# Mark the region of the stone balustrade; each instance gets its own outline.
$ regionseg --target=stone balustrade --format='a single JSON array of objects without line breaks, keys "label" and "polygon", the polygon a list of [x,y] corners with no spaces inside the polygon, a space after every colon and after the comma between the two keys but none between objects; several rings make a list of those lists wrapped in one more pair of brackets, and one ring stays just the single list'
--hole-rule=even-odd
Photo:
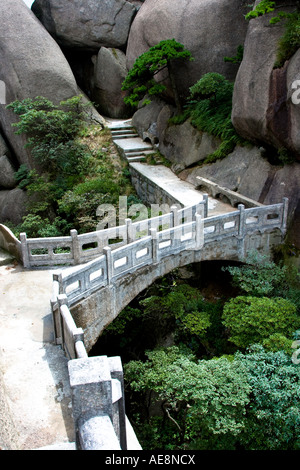
[{"label": "stone balustrade", "polygon": [[149,235],[152,228],[167,227],[171,227],[178,224],[180,220],[194,220],[196,212],[207,215],[207,195],[203,195],[203,201],[191,206],[180,209],[175,205],[172,206],[169,213],[156,216],[148,219],[133,221],[129,218],[125,220],[125,224],[118,226],[83,234],[78,234],[76,229],[71,230],[69,236],[57,237],[33,238],[27,238],[25,233],[20,233],[22,260],[24,267],[28,268],[38,266],[75,265],[83,264],[98,257],[103,253],[104,247],[109,246],[113,250],[125,245],[141,237]]},{"label": "stone balustrade", "polygon": [[243,204],[247,207],[260,207],[264,205],[260,203],[237,192],[229,189],[225,187],[221,186],[217,183],[203,177],[197,176],[196,178],[199,184],[197,189],[205,190],[212,197],[217,199],[225,196],[233,207],[237,207],[239,204]]},{"label": "stone balustrade", "polygon": [[179,252],[191,250],[200,250],[204,243],[208,243],[213,240],[218,241],[233,237],[240,239],[256,231],[262,232],[278,228],[284,233],[286,229],[287,203],[286,198],[283,203],[246,209],[244,205],[240,205],[237,211],[217,216],[202,218],[200,214],[195,215],[195,221],[182,224],[159,232],[154,228],[150,230],[151,234],[122,247],[113,250],[109,247],[104,247],[103,255],[83,266],[79,266],[53,275],[54,280],[58,282],[60,293],[66,293],[71,303],[76,302],[102,287],[111,284],[117,279],[144,266],[157,263],[164,258],[172,256]]}]

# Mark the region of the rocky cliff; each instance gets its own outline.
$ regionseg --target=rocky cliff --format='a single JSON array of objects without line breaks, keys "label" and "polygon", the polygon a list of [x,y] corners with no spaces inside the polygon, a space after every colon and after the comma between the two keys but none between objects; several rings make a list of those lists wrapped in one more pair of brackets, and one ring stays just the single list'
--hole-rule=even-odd
[{"label": "rocky cliff", "polygon": [[[155,100],[148,107],[139,109],[132,119],[141,136],[150,130],[161,153],[172,162],[176,171],[196,184],[195,175],[209,175],[210,179],[265,203],[281,201],[283,195],[290,198],[290,220],[297,224],[299,210],[300,154],[300,106],[295,87],[300,80],[300,49],[281,67],[274,69],[278,42],[284,31],[284,20],[271,26],[269,21],[274,13],[246,21],[244,16],[249,10],[248,2],[241,0],[105,0],[76,0],[72,3],[61,0],[35,0],[31,12],[21,0],[1,0],[0,15],[3,33],[0,39],[1,80],[6,84],[6,102],[29,97],[44,96],[57,103],[78,93],[78,85],[94,101],[100,114],[114,118],[131,117],[132,112],[124,105],[124,94],[121,90],[122,81],[137,57],[161,40],[174,38],[192,52],[194,60],[177,67],[175,75],[176,85],[183,103],[189,93],[189,88],[208,72],[218,72],[234,83],[232,110],[232,121],[238,133],[250,143],[251,147],[235,149],[227,158],[214,164],[198,166],[202,161],[220,145],[220,141],[209,134],[195,129],[188,121],[178,126],[170,126],[169,119],[174,113],[171,88],[168,92],[167,101]],[[15,135],[11,125],[16,118],[0,104],[0,129],[3,137],[0,141],[0,220],[7,216],[8,197],[12,208],[14,201],[23,201],[25,196],[15,186],[12,173],[23,163],[34,166],[30,153],[24,147],[24,138]],[[285,149],[295,157],[295,163],[283,166],[276,164],[268,156],[279,149]],[[244,46],[244,55],[241,63],[224,62],[224,57],[233,57],[240,45]],[[288,9],[292,12],[298,2],[290,1]],[[14,220],[22,217],[22,210],[18,210]],[[300,244],[297,235],[292,239]]]}]

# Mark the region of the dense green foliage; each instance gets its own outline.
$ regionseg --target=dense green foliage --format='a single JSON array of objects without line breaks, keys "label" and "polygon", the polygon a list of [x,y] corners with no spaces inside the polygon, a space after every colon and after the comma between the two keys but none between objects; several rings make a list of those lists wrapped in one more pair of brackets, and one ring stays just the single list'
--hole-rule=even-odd
[{"label": "dense green foliage", "polygon": [[300,416],[299,396],[300,370],[299,365],[292,364],[290,356],[281,351],[273,352],[266,352],[262,346],[257,345],[245,354],[237,353],[235,357],[242,366],[246,368],[248,379],[251,391],[250,396],[250,403],[247,409],[245,427],[239,438],[239,442],[242,447],[251,450],[298,450],[300,446],[299,432]]},{"label": "dense green foliage", "polygon": [[255,8],[246,15],[246,19],[248,20],[273,12],[276,6],[276,2],[275,1],[265,0],[261,0],[255,7]]},{"label": "dense green foliage", "polygon": [[232,105],[233,83],[229,81],[223,76],[217,73],[207,73],[195,84],[190,89],[190,95],[184,113],[171,119],[171,123],[179,124],[189,119],[192,125],[198,129],[220,138],[222,142],[217,150],[210,155],[205,159],[204,163],[210,163],[218,159],[222,159],[232,152],[237,144],[241,145],[245,143],[243,139],[236,133],[231,120]]},{"label": "dense green foliage", "polygon": [[[208,361],[198,361],[193,356],[183,353],[176,347],[165,348],[146,353],[148,358],[145,362],[137,361],[131,361],[125,368],[126,377],[130,382],[130,390],[141,393],[141,400],[144,406],[151,405],[158,403],[163,411],[163,417],[155,422],[163,427],[163,420],[167,421],[167,427],[172,424],[172,446],[179,448],[184,442],[185,446],[198,439],[206,440],[209,436],[220,439],[229,432],[234,437],[243,429],[244,409],[249,400],[248,396],[250,389],[245,372],[237,363],[232,363],[225,358]],[[157,436],[155,432],[151,437],[149,432],[150,442],[144,444],[151,449]],[[171,436],[161,434],[162,441]],[[161,441],[155,444],[161,445]]]},{"label": "dense green foliage", "polygon": [[243,265],[239,266],[230,266],[223,269],[231,274],[233,284],[240,289],[242,293],[251,296],[259,297],[263,296],[272,297],[282,297],[291,301],[297,308],[298,314],[300,314],[300,292],[298,288],[299,284],[299,275],[296,268],[271,261],[269,257],[260,254],[256,252],[249,252]]},{"label": "dense green foliage", "polygon": [[[129,95],[124,99],[125,103],[130,105],[136,108],[140,100],[144,98],[147,93],[149,96],[160,95],[166,90],[166,85],[159,82],[156,78],[157,74],[167,68],[171,83],[175,101],[178,106],[180,106],[178,100],[176,87],[172,67],[176,61],[183,60],[192,60],[191,53],[183,47],[185,46],[172,39],[162,41],[148,50],[137,58],[133,66],[126,76],[122,86],[122,90],[129,90]],[[150,102],[145,100],[145,103]]]},{"label": "dense green foliage", "polygon": [[[242,296],[238,296],[229,301],[224,305],[223,316],[223,323],[229,330],[229,340],[239,347],[243,349],[255,343],[262,343],[263,345],[270,344],[270,340],[274,339],[274,333],[279,334],[283,341],[288,338],[292,339],[293,332],[300,327],[300,317],[296,315],[296,306],[288,300],[281,298],[277,298]],[[291,342],[288,349],[291,350]],[[265,340],[269,341],[266,344]]]},{"label": "dense green foliage", "polygon": [[276,61],[275,63],[275,67],[280,67],[284,65],[284,62],[292,57],[300,47],[300,11],[298,10],[297,12],[287,15],[286,14],[285,30],[283,36],[280,38]]},{"label": "dense green foliage", "polygon": [[25,231],[29,237],[38,237],[66,235],[72,227],[81,232],[94,231],[99,221],[96,212],[100,204],[112,204],[118,208],[118,195],[130,195],[134,192],[121,160],[118,165],[109,157],[112,145],[110,133],[100,127],[88,125],[84,108],[79,95],[57,105],[42,97],[14,102],[7,106],[19,116],[19,120],[15,125],[17,134],[25,134],[27,138],[26,146],[30,149],[39,170],[30,170],[23,164],[15,174],[19,187],[25,190],[29,197],[28,212],[20,226],[12,228],[16,235]]},{"label": "dense green foliage", "polygon": [[224,271],[228,271],[232,277],[232,282],[248,295],[261,296],[284,296],[288,294],[288,290],[292,285],[297,283],[298,279],[297,270],[290,268],[290,267],[278,264],[270,260],[270,257],[261,254],[255,251],[248,252],[248,254],[243,265],[239,266],[231,266],[223,268]]},{"label": "dense green foliage", "polygon": [[[187,352],[174,347],[147,352],[147,361],[132,361],[125,366],[125,374],[131,385],[127,391],[132,401],[137,399],[136,424],[144,449],[221,449],[269,450],[298,449],[300,444],[298,429],[300,417],[299,397],[300,367],[291,363],[290,356],[281,351],[277,352],[266,352],[262,346],[256,344],[244,354],[238,352],[230,359],[225,357],[209,360],[198,360]],[[153,413],[152,409],[161,409],[161,413]]]},{"label": "dense green foliage", "polygon": [[27,138],[27,142],[26,146],[30,148],[32,154],[36,159],[37,163],[54,179],[59,175],[64,174],[64,182],[67,187],[70,183],[69,178],[73,177],[78,178],[84,171],[85,166],[87,162],[87,150],[86,146],[82,144],[78,138],[85,125],[80,95],[60,103],[60,107],[55,105],[47,99],[42,97],[37,97],[33,100],[28,98],[22,101],[15,101],[6,107],[13,110],[19,117],[19,122],[13,124],[17,129],[16,134],[26,134]]}]

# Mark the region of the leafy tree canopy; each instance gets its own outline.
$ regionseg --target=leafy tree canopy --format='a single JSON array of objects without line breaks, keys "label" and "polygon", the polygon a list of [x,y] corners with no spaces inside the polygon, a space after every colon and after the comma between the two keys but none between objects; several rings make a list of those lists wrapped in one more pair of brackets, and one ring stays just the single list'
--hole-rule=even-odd
[{"label": "leafy tree canopy", "polygon": [[300,325],[300,319],[296,313],[296,306],[288,300],[282,298],[252,297],[239,296],[230,300],[224,305],[223,314],[223,322],[230,332],[230,340],[239,347],[246,348],[252,344],[262,342],[266,339],[270,341],[270,337],[277,333],[290,338]]},{"label": "leafy tree canopy", "polygon": [[124,100],[126,104],[136,107],[141,99],[147,94],[150,96],[158,95],[162,93],[166,90],[166,86],[155,80],[155,76],[167,67],[172,85],[175,101],[177,101],[178,96],[174,81],[174,77],[171,66],[174,61],[181,60],[193,60],[190,52],[184,48],[184,46],[173,39],[168,39],[161,42],[154,46],[137,58],[132,68],[128,73],[122,85],[122,90],[129,90],[130,94]]},{"label": "leafy tree canopy", "polygon": [[236,353],[235,358],[247,371],[248,382],[251,388],[250,405],[247,409],[247,417],[244,430],[239,437],[240,444],[250,450],[275,450],[296,449],[300,448],[299,430],[300,420],[299,392],[300,376],[300,367],[291,362],[291,357],[282,351],[274,352],[268,352],[260,345],[254,345],[246,354]]},{"label": "leafy tree canopy", "polygon": [[144,363],[140,361],[132,361],[125,366],[125,375],[130,384],[131,389],[137,392],[142,392],[146,396],[153,391],[157,393],[151,397],[154,401],[161,402],[166,418],[170,420],[177,434],[177,444],[197,439],[211,433],[216,436],[224,436],[229,432],[233,435],[238,435],[244,427],[244,420],[245,406],[249,401],[249,393],[250,389],[244,369],[239,364],[232,362],[225,358],[207,361],[195,361],[194,356],[184,354],[176,347],[172,347],[148,352],[148,360]]}]

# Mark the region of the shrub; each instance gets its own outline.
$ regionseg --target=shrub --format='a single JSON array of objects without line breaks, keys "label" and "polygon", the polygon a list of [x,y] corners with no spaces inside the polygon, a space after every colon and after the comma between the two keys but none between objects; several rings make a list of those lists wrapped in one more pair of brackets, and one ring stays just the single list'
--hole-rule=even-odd
[{"label": "shrub", "polygon": [[204,163],[210,163],[218,159],[222,159],[232,152],[237,144],[243,144],[245,141],[236,133],[231,120],[232,103],[233,83],[229,81],[223,76],[217,73],[207,73],[194,85],[190,89],[190,95],[184,113],[169,120],[175,124],[183,123],[186,119],[190,119],[192,125],[203,132],[206,132],[221,139],[222,143],[217,150],[206,158]]},{"label": "shrub", "polygon": [[243,296],[238,296],[225,303],[223,311],[223,323],[229,330],[229,340],[239,347],[245,348],[255,343],[259,343],[267,339],[274,345],[274,341],[270,340],[270,337],[275,334],[280,334],[286,337],[291,337],[300,324],[300,319],[296,314],[296,306],[284,298],[275,298]]}]

